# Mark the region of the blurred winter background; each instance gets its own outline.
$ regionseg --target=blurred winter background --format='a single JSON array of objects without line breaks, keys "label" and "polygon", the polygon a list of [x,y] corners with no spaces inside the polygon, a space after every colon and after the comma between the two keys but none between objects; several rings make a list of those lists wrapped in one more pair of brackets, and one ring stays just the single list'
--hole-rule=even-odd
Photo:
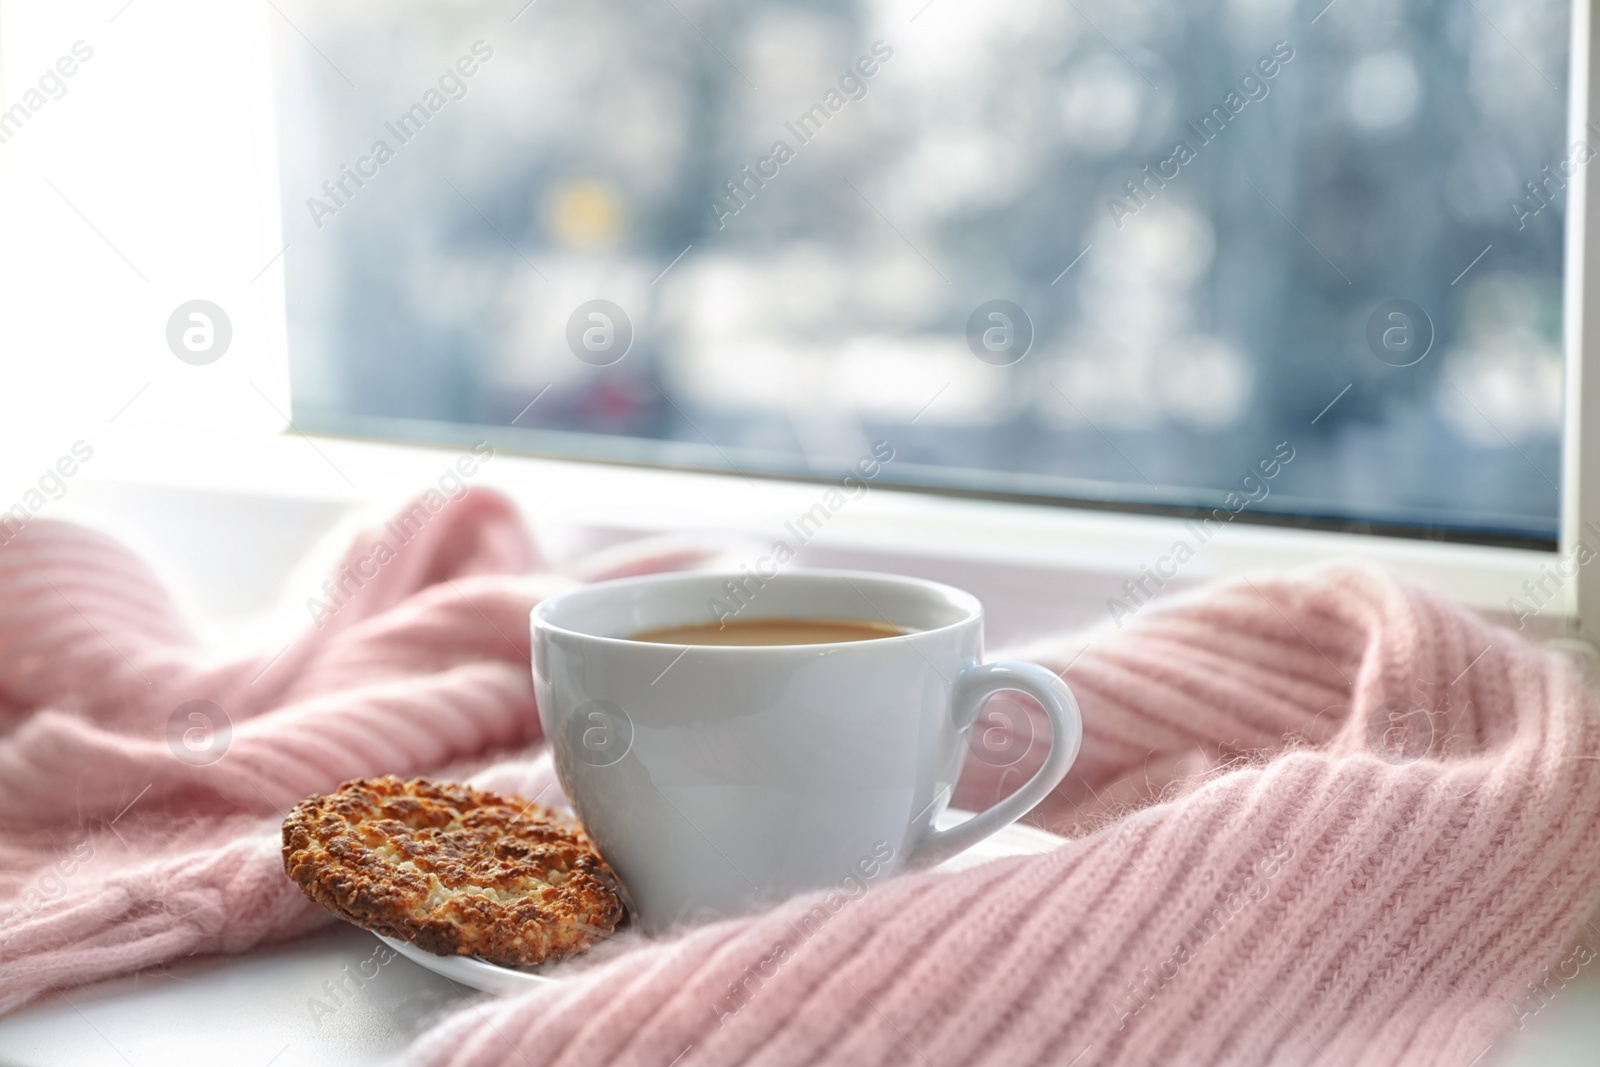
[{"label": "blurred winter background", "polygon": [[[1214,504],[1283,441],[1296,453],[1254,510],[1499,537],[1554,538],[1560,482],[1562,190],[1528,191],[1564,162],[1569,6],[1558,0],[1223,0],[1005,0],[590,0],[325,0],[282,4],[275,31],[294,418],[304,429],[429,439],[480,437],[532,451],[753,471],[833,475],[882,437],[897,449],[886,480],[990,492],[1146,504]],[[624,308],[635,336],[625,359],[601,368],[577,359],[566,342],[573,310],[598,297]],[[989,299],[1014,301],[1033,322],[1027,357],[1002,367],[973,356],[967,318]],[[1433,344],[1418,362],[1379,358],[1366,342],[1374,309],[1395,298],[1419,305],[1432,321]],[[414,135],[404,146],[387,128],[480,41],[492,52]],[[893,53],[807,144],[785,127],[826,97],[879,40]],[[395,155],[315,222],[308,203],[381,140]],[[795,153],[734,215],[725,185],[782,141]],[[1124,186],[1170,158],[1180,140],[1196,155],[1138,203]],[[1232,94],[1248,100],[1208,144],[1190,129]],[[1269,80],[1257,64],[1292,49]]]}]

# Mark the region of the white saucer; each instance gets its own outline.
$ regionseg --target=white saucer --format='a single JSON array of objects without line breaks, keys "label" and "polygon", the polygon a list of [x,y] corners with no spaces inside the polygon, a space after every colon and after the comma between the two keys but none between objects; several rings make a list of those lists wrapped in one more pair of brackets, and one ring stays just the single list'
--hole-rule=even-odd
[{"label": "white saucer", "polygon": [[[528,970],[519,970],[489,963],[472,957],[435,955],[408,943],[377,935],[391,949],[422,967],[461,985],[498,995],[522,992],[537,986],[559,982],[559,979]],[[1017,823],[995,833],[936,868],[945,871],[956,871],[998,858],[1047,852],[1062,844],[1065,839],[1027,824]],[[944,829],[969,817],[970,813],[951,809],[936,819],[937,828]]]}]

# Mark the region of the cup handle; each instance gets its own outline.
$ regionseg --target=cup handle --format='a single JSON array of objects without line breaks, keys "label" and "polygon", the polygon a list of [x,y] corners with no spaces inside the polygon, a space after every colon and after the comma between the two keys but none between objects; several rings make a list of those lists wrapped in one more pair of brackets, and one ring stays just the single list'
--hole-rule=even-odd
[{"label": "cup handle", "polygon": [[976,722],[987,700],[1000,691],[1018,691],[1033,697],[1043,708],[1052,726],[1052,747],[1037,772],[1010,796],[960,824],[942,831],[929,827],[910,855],[910,866],[928,866],[942,862],[1010,824],[1042,801],[1064,778],[1079,752],[1082,738],[1081,714],[1071,690],[1056,674],[1037,664],[1006,661],[971,666],[961,672],[955,686],[952,715],[958,729],[968,731]]}]

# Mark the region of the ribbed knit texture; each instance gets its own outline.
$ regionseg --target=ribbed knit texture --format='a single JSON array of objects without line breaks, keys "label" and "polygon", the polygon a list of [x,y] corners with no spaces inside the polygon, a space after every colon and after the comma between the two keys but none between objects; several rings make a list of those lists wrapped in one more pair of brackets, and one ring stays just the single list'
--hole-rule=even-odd
[{"label": "ribbed knit texture", "polygon": [[[430,1067],[571,1064],[965,1064],[1421,1064],[1464,1067],[1521,1014],[1600,894],[1600,702],[1570,662],[1407,585],[1364,569],[1337,568],[1222,588],[1045,653],[1076,691],[1085,719],[1085,746],[1073,773],[1034,820],[1071,838],[1053,853],[870,882],[855,898],[823,894],[653,944],[621,938],[557,987],[466,1009],[420,1040],[411,1058]],[[527,609],[565,581],[527,576],[542,565],[508,504],[476,491],[449,505],[332,616],[285,650],[223,663],[199,646],[147,569],[111,539],[67,524],[36,522],[0,552],[0,1010],[38,994],[197,952],[236,952],[328,921],[281,873],[276,822],[293,801],[355,775],[477,772],[496,754],[513,757],[485,776],[525,781],[538,728],[527,670]],[[179,761],[165,740],[172,711],[192,699],[214,700],[235,724],[227,754],[205,767]],[[957,801],[978,808],[1019,781],[1041,758],[1042,739],[1010,767],[970,759]],[[589,567],[589,577],[694,563],[694,551],[636,552]],[[1013,720],[1044,725],[1012,702]]]},{"label": "ribbed knit texture", "polygon": [[[555,987],[462,1013],[420,1041],[412,1060],[428,1067],[587,1065],[804,1065],[1430,1065],[1464,1067],[1562,985],[1550,974],[1600,895],[1600,705],[1574,665],[1435,597],[1371,571],[1339,566],[1296,578],[1227,586],[1060,649],[1058,663],[1082,704],[1086,735],[1080,762],[1038,820],[1074,838],[1051,854],[1002,860],[960,873],[911,875],[871,886],[857,899],[822,895],[629,952]],[[1010,769],[969,759],[960,799],[977,808],[1037,765],[1039,746]]]}]

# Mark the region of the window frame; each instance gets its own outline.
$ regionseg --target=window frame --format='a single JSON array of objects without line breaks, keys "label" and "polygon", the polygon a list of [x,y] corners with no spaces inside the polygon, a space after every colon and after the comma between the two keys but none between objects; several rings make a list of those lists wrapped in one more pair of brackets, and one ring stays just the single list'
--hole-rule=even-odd
[{"label": "window frame", "polygon": [[[1578,532],[1587,520],[1600,532],[1600,503],[1595,503],[1596,514],[1580,513],[1578,462],[1585,412],[1600,420],[1600,396],[1583,403],[1581,361],[1587,343],[1582,334],[1583,277],[1585,220],[1580,182],[1572,181],[1564,232],[1563,293],[1564,415],[1562,437],[1563,474],[1555,540],[1547,550],[1541,538],[1490,534],[1369,521],[1304,516],[1273,510],[1243,510],[1232,525],[1275,527],[1290,535],[1307,532],[1439,542],[1453,542],[1532,551],[1558,563],[1577,548]],[[895,491],[1071,511],[1168,517],[1176,527],[1210,513],[1209,506],[1049,496],[999,489],[900,483]],[[359,419],[331,419],[308,412],[297,424],[299,429],[320,437],[356,437],[405,444],[458,442],[476,438],[480,432],[471,424],[412,424],[415,436],[403,429],[407,419],[373,419],[363,428]],[[503,446],[543,460],[594,465],[596,472],[607,466],[654,470],[663,473],[712,473],[735,480],[774,480],[801,484],[823,482],[826,477],[790,472],[711,468],[597,455],[563,455],[531,441],[525,447],[508,438]],[[1572,0],[1570,12],[1569,140],[1583,131],[1589,113],[1587,80],[1591,17],[1588,3]],[[1581,583],[1564,580],[1555,598],[1540,596],[1541,616],[1557,611],[1569,620],[1577,619],[1578,590],[1567,586],[1595,586],[1591,602],[1600,597],[1600,575],[1584,575]],[[1508,590],[1497,607],[1506,612],[1516,611],[1512,601],[1529,595],[1520,589]],[[1536,567],[1527,577],[1551,586]],[[1593,547],[1600,551],[1599,532]]]},{"label": "window frame", "polygon": [[[1523,629],[1544,636],[1576,636],[1600,646],[1600,567],[1577,567],[1575,579],[1559,570],[1587,546],[1600,551],[1600,461],[1582,462],[1600,443],[1600,372],[1584,375],[1584,367],[1600,364],[1600,300],[1600,215],[1587,212],[1591,192],[1600,197],[1600,167],[1588,167],[1569,184],[1564,236],[1563,291],[1564,412],[1559,537],[1554,550],[1430,539],[1420,532],[1342,530],[1337,523],[1295,523],[1246,513],[1198,552],[1191,571],[1206,578],[1231,578],[1338,558],[1383,566],[1420,581],[1515,626],[1521,609],[1534,609]],[[1006,494],[883,487],[821,535],[828,545],[891,560],[898,554],[986,562],[1022,562],[1051,572],[1124,566],[1144,553],[1150,563],[1187,530],[1185,515],[1089,502],[1006,499]],[[630,462],[516,453],[487,480],[529,507],[559,519],[590,528],[635,533],[720,529],[748,534],[772,529],[810,505],[824,488],[816,478],[775,474],[754,479],[762,497],[752,506],[747,480],[735,472],[711,472]],[[1568,121],[1569,144],[1592,130],[1600,139],[1600,86],[1590,64],[1600,35],[1590,2],[1571,0]],[[423,469],[448,446],[332,433],[310,429],[323,449],[375,461],[372,447],[387,451],[385,483],[398,492],[401,471]],[[281,263],[273,273],[283,381],[288,364]],[[267,199],[269,212],[279,212],[274,188]],[[283,433],[300,433],[290,421]]]},{"label": "window frame", "polygon": [[[1586,549],[1600,550],[1600,537],[1585,531],[1600,530],[1600,462],[1592,458],[1600,439],[1600,220],[1589,212],[1589,203],[1600,201],[1600,169],[1585,164],[1579,180],[1570,181],[1567,192],[1563,293],[1563,326],[1565,383],[1559,547],[1555,565],[1557,577],[1588,555]],[[1596,79],[1593,60],[1600,37],[1600,24],[1587,0],[1573,0],[1569,78],[1568,124],[1569,142],[1588,141],[1588,134],[1596,129],[1595,116],[1600,116],[1600,79]],[[1600,567],[1576,566],[1576,580],[1560,582],[1564,608],[1573,634],[1593,645],[1600,645]],[[1546,574],[1537,577],[1548,585]]]}]

